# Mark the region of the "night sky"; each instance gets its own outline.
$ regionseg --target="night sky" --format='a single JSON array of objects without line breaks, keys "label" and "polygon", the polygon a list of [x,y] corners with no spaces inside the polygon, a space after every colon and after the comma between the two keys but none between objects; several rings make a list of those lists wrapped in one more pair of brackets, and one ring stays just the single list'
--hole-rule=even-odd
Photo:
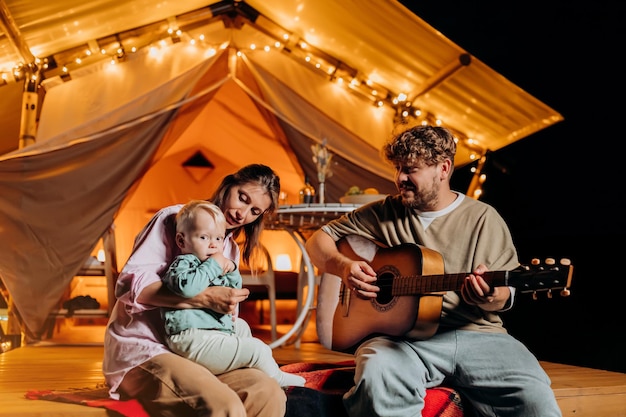
[{"label": "night sky", "polygon": [[[542,360],[626,372],[625,312],[626,280],[618,270],[626,233],[625,213],[620,203],[624,174],[621,143],[624,139],[621,96],[624,72],[621,62],[624,48],[624,6],[617,2],[523,1],[402,1],[404,5],[459,46],[514,83],[563,115],[563,121],[492,153],[486,171],[488,175],[482,200],[494,206],[508,222],[523,264],[535,257],[569,258],[575,266],[571,297],[543,297],[534,302],[527,293],[519,297],[514,310],[504,314],[505,324],[511,333],[520,339]],[[466,191],[470,176],[467,168],[456,171],[452,186],[462,191]]]}]

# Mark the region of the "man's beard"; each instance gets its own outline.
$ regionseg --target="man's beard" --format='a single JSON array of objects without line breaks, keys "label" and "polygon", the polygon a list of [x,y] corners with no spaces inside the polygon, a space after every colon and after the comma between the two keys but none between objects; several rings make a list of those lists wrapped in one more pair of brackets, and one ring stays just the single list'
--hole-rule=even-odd
[{"label": "man's beard", "polygon": [[[438,194],[436,184],[433,183],[429,189],[425,190],[419,190],[412,186],[411,185],[410,191],[401,191],[402,203],[405,207],[415,210],[422,211],[433,211],[438,202]],[[407,193],[411,193],[413,196],[407,197]]]}]

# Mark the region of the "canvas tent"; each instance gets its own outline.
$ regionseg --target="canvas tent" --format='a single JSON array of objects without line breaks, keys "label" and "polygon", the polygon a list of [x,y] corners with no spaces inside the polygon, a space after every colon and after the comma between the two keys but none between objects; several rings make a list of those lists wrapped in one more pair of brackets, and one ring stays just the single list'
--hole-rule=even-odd
[{"label": "canvas tent", "polygon": [[100,237],[114,223],[120,265],[128,257],[134,236],[160,206],[210,195],[223,176],[248,163],[261,162],[275,167],[292,204],[306,174],[317,184],[310,146],[325,143],[333,156],[332,176],[327,182],[327,201],[335,202],[352,185],[377,188],[384,193],[393,192],[392,171],[379,157],[379,149],[408,111],[411,123],[440,121],[455,131],[459,140],[458,166],[466,164],[487,151],[500,148],[561,120],[560,115],[470,55],[395,1],[323,0],[224,1],[211,4],[193,0],[155,5],[150,1],[46,2],[38,0],[2,0],[4,31],[0,35],[0,72],[7,73],[26,54],[24,46],[51,65],[39,73],[45,93],[34,144],[18,149],[21,115],[20,78],[7,80],[0,88],[0,105],[3,112],[0,148],[7,152],[0,156],[0,275],[30,335],[41,335],[47,316]]}]

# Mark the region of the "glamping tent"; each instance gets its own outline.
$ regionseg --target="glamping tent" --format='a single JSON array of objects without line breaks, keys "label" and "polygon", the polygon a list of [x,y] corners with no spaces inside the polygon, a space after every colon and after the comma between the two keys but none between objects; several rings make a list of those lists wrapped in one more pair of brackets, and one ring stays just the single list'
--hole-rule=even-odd
[{"label": "glamping tent", "polygon": [[0,275],[27,332],[33,339],[41,336],[48,316],[99,240],[114,226],[118,265],[129,256],[134,236],[160,207],[210,195],[222,177],[249,163],[268,163],[279,173],[288,203],[294,203],[306,175],[318,186],[312,146],[325,146],[332,155],[332,175],[326,182],[326,202],[336,202],[350,186],[375,187],[383,193],[394,193],[391,169],[380,159],[379,150],[395,129],[414,123],[440,123],[452,129],[459,140],[458,167],[562,120],[560,115],[470,55],[394,0],[274,0],[222,1],[210,4],[197,0],[155,3],[145,0],[82,2],[74,0],[0,0],[0,111],[0,243]]}]

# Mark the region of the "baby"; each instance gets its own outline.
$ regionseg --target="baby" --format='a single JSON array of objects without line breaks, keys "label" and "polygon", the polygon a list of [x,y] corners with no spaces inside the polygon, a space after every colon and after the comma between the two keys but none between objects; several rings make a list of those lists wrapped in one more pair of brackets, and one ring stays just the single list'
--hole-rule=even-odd
[{"label": "baby", "polygon": [[[163,308],[162,313],[164,318],[168,346],[174,352],[204,366],[216,375],[244,367],[256,368],[266,373],[277,381],[281,387],[294,386],[303,386],[306,381],[303,377],[281,371],[273,357],[270,347],[260,339],[253,337],[249,326],[243,319],[204,308],[177,309]],[[185,205],[176,216],[176,232],[175,241],[181,252],[170,265],[162,279],[165,285],[173,292],[188,299],[201,292],[208,286],[224,286],[241,289],[242,279],[235,263],[223,255],[224,243],[226,236],[226,220],[221,210],[215,205],[204,200],[192,200]]]}]

